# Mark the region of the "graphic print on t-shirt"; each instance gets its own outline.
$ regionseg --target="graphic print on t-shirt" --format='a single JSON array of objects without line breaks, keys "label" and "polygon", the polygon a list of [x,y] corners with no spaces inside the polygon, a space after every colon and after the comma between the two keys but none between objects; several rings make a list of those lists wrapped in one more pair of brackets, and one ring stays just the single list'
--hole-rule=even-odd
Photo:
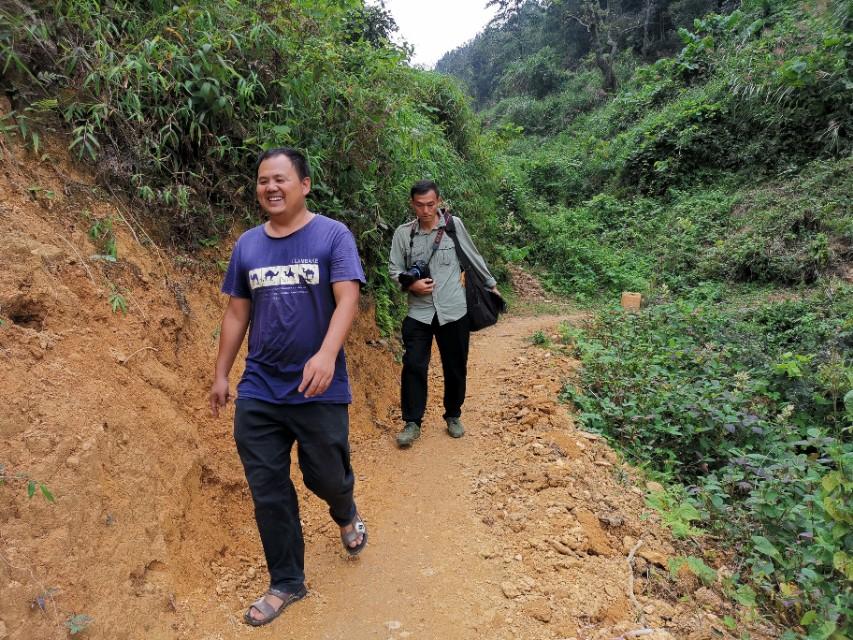
[{"label": "graphic print on t-shirt", "polygon": [[289,285],[318,285],[320,281],[318,263],[316,259],[295,262],[288,265],[269,266],[249,270],[249,282],[252,290],[262,287]]}]

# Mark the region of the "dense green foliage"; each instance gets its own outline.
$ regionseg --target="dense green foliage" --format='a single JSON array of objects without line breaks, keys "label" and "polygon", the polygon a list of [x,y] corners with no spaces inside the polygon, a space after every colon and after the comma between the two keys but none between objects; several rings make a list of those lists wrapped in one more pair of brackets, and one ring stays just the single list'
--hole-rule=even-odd
[{"label": "dense green foliage", "polygon": [[[586,427],[605,433],[635,462],[685,488],[651,499],[677,534],[699,534],[698,524],[734,542],[745,564],[731,593],[746,604],[759,603],[796,634],[817,638],[847,638],[853,633],[853,502],[853,291],[836,278],[851,278],[853,255],[853,83],[849,66],[853,37],[850,1],[749,0],[721,15],[696,13],[677,31],[682,46],[676,55],[637,67],[638,57],[653,58],[667,48],[663,42],[645,52],[627,37],[619,42],[610,61],[619,91],[609,84],[593,40],[576,37],[577,20],[561,24],[553,16],[569,6],[574,14],[589,3],[500,2],[507,19],[440,64],[469,84],[481,106],[493,145],[502,151],[505,176],[500,194],[519,245],[504,254],[540,268],[549,287],[584,301],[599,301],[623,290],[642,291],[652,302],[636,316],[607,310],[573,338],[584,366],[578,388],[568,385],[565,396],[576,404]],[[763,303],[732,298],[744,284],[780,301]],[[608,5],[629,21],[630,5]]]},{"label": "dense green foliage", "polygon": [[[753,281],[793,284],[814,282],[821,275],[842,270],[853,254],[853,163],[850,159],[812,161],[795,177],[771,179],[759,186],[744,184],[745,180],[717,177],[710,185],[700,188],[670,189],[664,199],[640,195],[621,197],[604,192],[574,206],[544,203],[526,215],[532,259],[549,267],[546,278],[552,287],[583,299],[598,296],[605,290],[646,290],[665,284],[674,291],[684,291],[706,280]],[[531,178],[542,181],[540,193],[558,198],[558,191],[548,182],[559,174],[552,164],[532,167]]]},{"label": "dense green foliage", "polygon": [[[696,21],[693,32],[681,31],[685,46],[680,54],[637,69],[613,98],[593,110],[597,73],[589,69],[572,73],[573,108],[562,94],[538,100],[531,95],[490,112],[501,116],[492,131],[493,144],[504,150],[507,175],[501,197],[519,222],[519,242],[527,246],[529,260],[546,268],[552,287],[586,298],[607,289],[647,289],[663,283],[678,290],[708,278],[786,283],[813,282],[819,275],[835,272],[853,257],[853,180],[850,157],[853,146],[853,89],[849,61],[853,41],[848,1],[819,8],[792,2],[741,9],[727,16],[712,15]],[[562,128],[555,136],[526,135],[546,132],[551,126]],[[571,113],[568,126],[558,121]]]},{"label": "dense green foliage", "polygon": [[14,112],[3,121],[4,129],[20,132],[38,149],[38,130],[59,120],[72,132],[71,150],[97,166],[103,182],[144,204],[163,236],[184,247],[215,244],[238,220],[254,221],[257,215],[251,183],[258,150],[287,144],[306,150],[314,170],[312,207],[345,221],[356,234],[378,302],[383,327],[390,330],[390,288],[384,266],[390,231],[407,218],[408,187],[416,180],[431,176],[444,187],[445,195],[477,234],[495,232],[497,180],[493,165],[479,143],[478,126],[461,91],[446,77],[411,69],[406,64],[406,51],[388,41],[394,23],[381,7],[365,7],[361,1],[306,0],[278,3],[197,0],[187,3],[64,0],[26,4],[0,11],[0,45],[3,88],[12,96]]},{"label": "dense green foliage", "polygon": [[576,96],[575,73],[588,63],[600,73],[615,72],[617,84],[624,72],[625,63],[635,57],[647,62],[680,50],[678,30],[692,26],[694,20],[710,12],[734,8],[734,3],[716,0],[492,0],[488,4],[496,6],[498,13],[491,26],[467,44],[444,55],[435,67],[438,71],[453,75],[463,80],[480,108],[497,103],[499,112],[520,99],[550,97],[551,116],[571,116],[571,109],[564,110],[563,100],[571,104]]},{"label": "dense green foliage", "polygon": [[575,343],[583,364],[579,391],[570,385],[565,393],[581,410],[581,420],[588,428],[605,432],[637,462],[658,469],[687,486],[691,501],[711,529],[726,536],[746,559],[747,567],[739,578],[751,580],[787,626],[804,628],[811,638],[849,637],[853,624],[853,408],[853,287],[839,287],[806,297],[750,306],[720,304],[721,287],[707,286],[696,291],[692,299],[662,301],[635,315],[613,310],[600,315]]}]

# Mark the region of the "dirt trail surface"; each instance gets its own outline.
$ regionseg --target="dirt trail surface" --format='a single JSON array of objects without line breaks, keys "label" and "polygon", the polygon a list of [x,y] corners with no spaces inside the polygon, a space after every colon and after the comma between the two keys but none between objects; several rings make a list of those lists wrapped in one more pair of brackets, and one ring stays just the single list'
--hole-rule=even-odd
[{"label": "dirt trail surface", "polygon": [[[380,639],[555,638],[727,638],[722,616],[739,614],[719,596],[719,585],[702,586],[689,573],[671,581],[664,566],[679,551],[644,504],[645,484],[596,437],[576,431],[566,407],[554,401],[574,363],[564,355],[529,344],[533,331],[554,331],[558,317],[513,317],[473,337],[468,398],[465,408],[466,437],[456,441],[445,435],[439,409],[442,382],[433,367],[430,409],[421,439],[407,452],[395,448],[399,367],[365,307],[347,345],[354,394],[351,435],[359,505],[370,530],[370,544],[359,560],[347,561],[324,506],[299,485],[307,547],[306,566],[310,595],[269,627],[251,630],[240,621],[246,605],[265,589],[266,575],[247,488],[231,436],[232,408],[218,421],[210,417],[206,399],[223,301],[217,290],[221,274],[207,267],[218,257],[165,256],[149,239],[133,214],[69,162],[35,162],[19,150],[7,149],[0,166],[0,459],[0,640],[68,639],[72,620],[87,628],[73,637],[110,640],[134,639],[229,640],[233,638]],[[103,259],[103,243],[90,233],[95,221],[110,222],[116,240],[117,261]],[[117,293],[127,305],[127,314],[111,311]],[[632,573],[625,560],[641,538]],[[52,158],[64,158],[63,146],[47,149]],[[42,483],[56,498],[50,503],[40,492]],[[35,481],[36,495],[27,497],[27,482]],[[628,594],[631,574],[636,603]]]},{"label": "dirt trail surface", "polygon": [[[358,493],[370,527],[371,545],[358,562],[342,561],[331,526],[313,540],[307,555],[313,597],[294,607],[278,625],[256,637],[342,638],[526,638],[719,638],[728,636],[721,617],[735,613],[712,588],[703,587],[690,574],[670,583],[663,568],[676,552],[669,537],[644,506],[644,490],[635,485],[635,476],[597,436],[576,431],[565,408],[555,403],[557,391],[573,363],[564,356],[531,345],[530,336],[539,329],[549,334],[564,317],[515,317],[473,337],[470,367],[471,382],[464,415],[469,434],[459,441],[445,435],[437,403],[442,384],[435,365],[431,376],[431,406],[422,437],[410,451],[395,450],[388,436],[360,443],[354,459],[363,476]],[[633,575],[636,603],[630,603],[629,575]],[[242,600],[233,600],[232,617],[239,616]],[[217,637],[215,625],[205,625],[206,637]],[[627,556],[636,551],[633,572],[629,572]]]}]

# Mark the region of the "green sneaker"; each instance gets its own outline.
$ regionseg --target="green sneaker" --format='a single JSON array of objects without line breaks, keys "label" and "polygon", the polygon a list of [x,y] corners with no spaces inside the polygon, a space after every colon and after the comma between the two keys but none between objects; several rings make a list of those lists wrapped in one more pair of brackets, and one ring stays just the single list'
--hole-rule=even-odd
[{"label": "green sneaker", "polygon": [[450,436],[454,438],[459,438],[463,436],[465,432],[462,424],[459,417],[452,417],[447,419],[446,417],[447,431]]},{"label": "green sneaker", "polygon": [[399,447],[407,447],[412,445],[414,441],[420,437],[420,433],[421,431],[420,426],[413,422],[407,422],[400,433],[397,434],[396,441]]}]

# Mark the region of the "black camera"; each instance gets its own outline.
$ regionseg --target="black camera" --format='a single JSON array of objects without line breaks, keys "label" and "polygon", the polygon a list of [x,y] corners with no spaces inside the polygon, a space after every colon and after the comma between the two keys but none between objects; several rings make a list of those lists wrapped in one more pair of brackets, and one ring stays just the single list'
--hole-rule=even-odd
[{"label": "black camera", "polygon": [[428,263],[422,260],[417,260],[410,268],[398,275],[398,279],[400,283],[404,288],[408,288],[416,281],[422,279],[429,278],[430,275]]}]

